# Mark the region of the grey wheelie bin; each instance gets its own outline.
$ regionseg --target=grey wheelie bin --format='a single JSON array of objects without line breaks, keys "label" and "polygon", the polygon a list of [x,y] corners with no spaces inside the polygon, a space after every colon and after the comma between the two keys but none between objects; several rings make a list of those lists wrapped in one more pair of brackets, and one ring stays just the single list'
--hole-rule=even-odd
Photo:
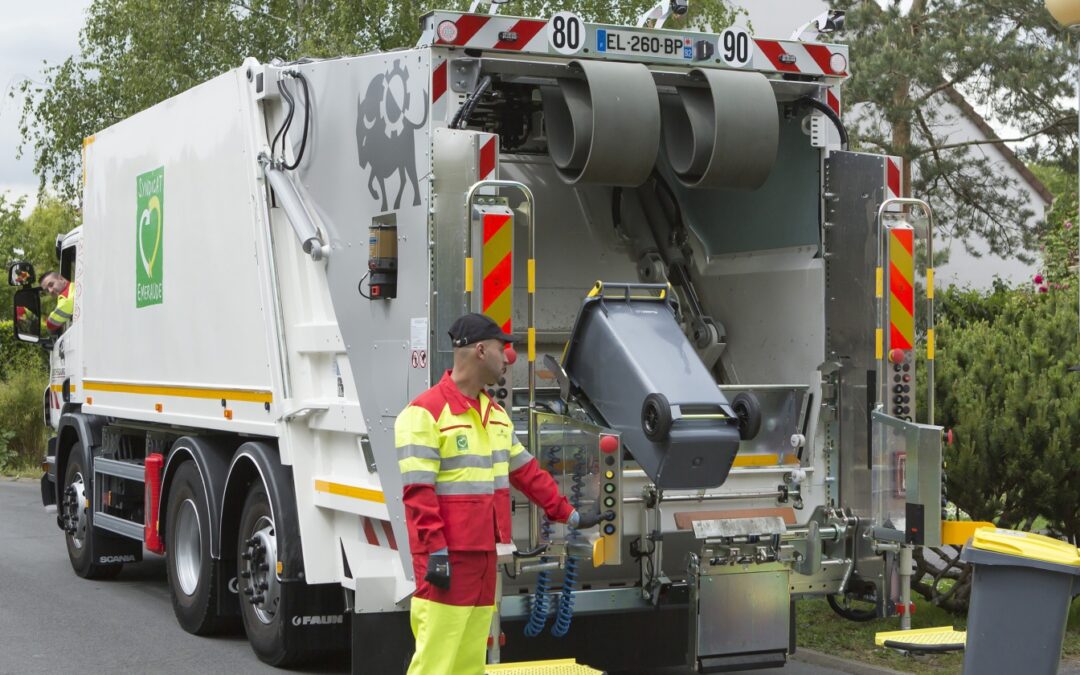
[{"label": "grey wheelie bin", "polygon": [[976,531],[962,551],[961,560],[973,564],[973,585],[969,608],[963,673],[967,675],[1008,674],[1056,674],[1058,669],[1070,602],[1079,586],[1074,582],[1080,574],[1080,552],[1070,544],[1036,534],[1003,529],[983,528]]},{"label": "grey wheelie bin", "polygon": [[575,397],[608,426],[619,431],[629,451],[656,486],[665,489],[699,489],[719,486],[725,481],[742,438],[753,438],[761,426],[760,404],[754,396],[742,393],[729,402],[681,330],[667,285],[598,283],[580,309],[561,365]]}]

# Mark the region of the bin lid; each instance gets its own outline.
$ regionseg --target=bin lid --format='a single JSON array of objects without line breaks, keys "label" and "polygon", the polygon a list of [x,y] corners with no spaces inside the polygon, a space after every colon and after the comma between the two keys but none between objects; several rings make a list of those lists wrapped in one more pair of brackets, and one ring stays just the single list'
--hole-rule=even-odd
[{"label": "bin lid", "polygon": [[970,544],[973,548],[996,553],[1015,556],[1065,566],[1080,567],[1080,551],[1074,546],[1065,542],[1034,533],[998,528],[980,528],[974,532]]}]

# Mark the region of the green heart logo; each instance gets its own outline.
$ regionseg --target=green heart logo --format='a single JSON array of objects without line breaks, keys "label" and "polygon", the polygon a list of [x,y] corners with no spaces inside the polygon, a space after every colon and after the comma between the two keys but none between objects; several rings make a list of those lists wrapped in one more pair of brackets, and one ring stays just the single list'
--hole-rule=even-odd
[{"label": "green heart logo", "polygon": [[[162,231],[161,205],[157,195],[152,195],[147,206],[140,216],[140,235],[138,239],[140,259],[148,277],[153,279],[153,271],[161,245]],[[150,248],[150,252],[148,256],[146,246],[148,239],[153,239],[153,244]]]}]

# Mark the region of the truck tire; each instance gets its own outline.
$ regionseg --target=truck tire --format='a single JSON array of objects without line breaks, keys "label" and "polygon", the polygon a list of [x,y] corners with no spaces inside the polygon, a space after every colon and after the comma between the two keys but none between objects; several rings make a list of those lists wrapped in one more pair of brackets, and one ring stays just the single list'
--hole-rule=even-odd
[{"label": "truck tire", "polygon": [[278,555],[274,517],[266,489],[260,480],[255,480],[248,490],[241,513],[237,544],[237,576],[242,622],[250,644],[259,659],[272,666],[282,667],[294,664],[306,657],[308,652],[298,647],[290,632],[296,629],[287,621],[290,614],[289,601],[296,590],[297,584],[280,582],[276,568]]},{"label": "truck tire", "polygon": [[81,444],[77,443],[71,448],[64,476],[59,508],[58,520],[65,533],[65,542],[72,568],[79,577],[90,579],[103,579],[115,577],[123,567],[123,563],[98,564],[94,562],[93,541],[93,508],[89,500],[92,494],[89,471],[85,464],[84,452]]},{"label": "truck tire", "polygon": [[210,516],[207,497],[195,461],[186,461],[178,467],[168,495],[166,534],[166,569],[174,613],[182,628],[192,634],[205,635],[217,632],[222,628],[222,621],[215,613],[217,584],[214,578],[215,566],[212,562],[210,550]]}]

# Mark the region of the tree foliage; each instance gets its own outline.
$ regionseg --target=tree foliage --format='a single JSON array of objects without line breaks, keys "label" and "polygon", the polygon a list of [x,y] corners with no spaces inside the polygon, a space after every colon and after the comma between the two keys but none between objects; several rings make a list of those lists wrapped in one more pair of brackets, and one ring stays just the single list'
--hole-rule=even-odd
[{"label": "tree foliage", "polygon": [[996,127],[1018,130],[1013,138],[1038,140],[1048,158],[1070,162],[1076,147],[1077,114],[1061,102],[1074,100],[1074,53],[1068,34],[1053,21],[1040,0],[911,0],[842,0],[832,5],[847,11],[846,32],[840,37],[851,45],[853,75],[845,87],[845,106],[860,104],[857,115],[847,117],[854,143],[864,149],[904,157],[912,174],[906,184],[911,194],[929,199],[936,207],[940,231],[969,243],[975,238],[984,239],[993,253],[1030,259],[1035,224],[1015,178],[993,168],[993,162],[982,152],[986,145],[956,138],[957,125],[969,124],[957,108],[970,104]]},{"label": "tree foliage", "polygon": [[[420,35],[420,18],[431,9],[468,9],[467,0],[392,3],[363,0],[93,0],[80,35],[79,53],[45,70],[43,84],[26,81],[21,85],[23,149],[32,148],[42,191],[50,187],[68,201],[77,202],[80,195],[81,148],[83,139],[137,112],[240,64],[249,55],[266,62],[274,58],[331,57],[413,46]],[[572,9],[588,21],[629,23],[654,3],[650,0],[611,3],[604,0],[586,0],[576,3],[518,0],[503,7],[502,14],[544,17],[563,9]],[[726,26],[735,13],[721,0],[702,0],[680,21],[701,25]]]},{"label": "tree foliage", "polygon": [[951,289],[940,295],[937,364],[937,423],[954,430],[957,442],[945,450],[948,467],[946,488],[950,500],[976,519],[989,520],[1006,527],[1028,527],[1038,518],[1045,518],[1053,530],[1076,540],[1080,537],[1080,495],[1074,487],[1080,473],[1080,373],[1069,370],[1080,363],[1077,281],[1076,176],[1064,175],[1053,181],[1064,192],[1054,203],[1040,237],[1045,267],[1021,288],[1012,289],[1000,284],[989,293]]}]

